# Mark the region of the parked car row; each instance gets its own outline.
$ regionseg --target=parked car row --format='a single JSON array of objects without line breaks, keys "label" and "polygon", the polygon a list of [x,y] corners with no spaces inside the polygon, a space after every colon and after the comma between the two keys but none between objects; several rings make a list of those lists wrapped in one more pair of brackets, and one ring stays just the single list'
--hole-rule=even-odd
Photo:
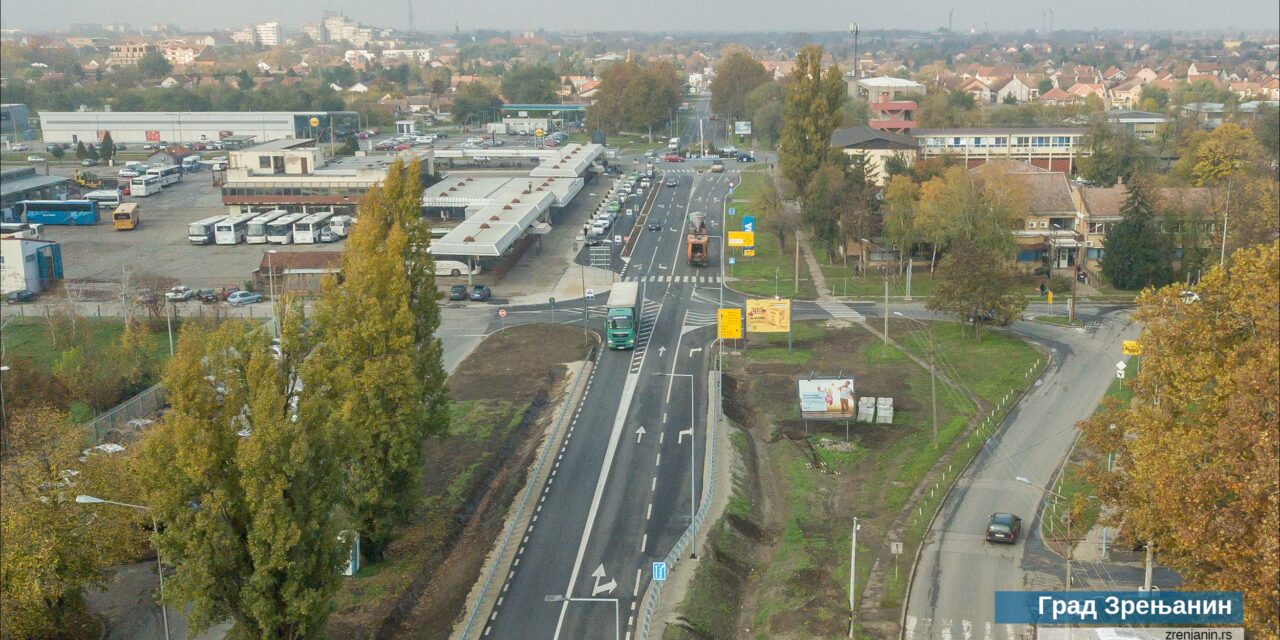
[{"label": "parked car row", "polygon": [[482,302],[486,302],[490,299],[492,292],[490,288],[485,285],[479,284],[475,284],[470,289],[465,285],[453,285],[450,289],[449,300],[454,301],[463,301],[468,300]]},{"label": "parked car row", "polygon": [[[260,293],[241,290],[237,287],[209,288],[194,289],[184,285],[175,285],[164,293],[164,300],[169,303],[184,302],[194,300],[204,303],[225,302],[233,306],[239,306],[261,302],[264,298]],[[135,298],[136,303],[148,305],[156,303],[157,299],[154,291],[148,288],[139,289]]]}]

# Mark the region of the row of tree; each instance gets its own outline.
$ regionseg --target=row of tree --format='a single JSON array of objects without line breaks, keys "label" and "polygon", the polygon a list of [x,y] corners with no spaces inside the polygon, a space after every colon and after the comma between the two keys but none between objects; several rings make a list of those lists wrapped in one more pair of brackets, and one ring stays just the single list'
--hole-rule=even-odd
[{"label": "row of tree", "polygon": [[597,99],[588,107],[586,122],[591,128],[611,132],[626,131],[647,133],[651,140],[654,131],[674,122],[675,114],[684,96],[684,80],[671,64],[664,62],[639,62],[630,59],[610,65],[601,73]]},{"label": "row of tree", "polygon": [[[95,538],[123,532],[137,543],[140,523],[89,533],[90,513],[72,499],[81,492],[149,507],[145,523],[160,523],[151,538],[174,574],[165,583],[167,602],[188,605],[192,630],[230,619],[243,637],[316,637],[321,635],[350,545],[358,538],[362,556],[377,562],[414,505],[421,476],[423,439],[448,431],[447,384],[435,331],[439,325],[428,226],[420,215],[419,166],[395,163],[381,187],[370,191],[360,206],[361,224],[353,231],[342,257],[342,280],[329,280],[310,318],[299,301],[288,297],[277,304],[278,343],[262,328],[229,321],[213,329],[186,323],[163,379],[172,410],[143,437],[138,457],[91,456],[84,465],[71,460],[80,452],[59,416],[28,409],[19,415],[41,422],[29,431],[65,435],[5,454],[5,540],[38,530],[43,548],[5,544],[3,588],[6,626],[35,630],[21,637],[54,636],[83,621],[80,588],[102,578],[104,568],[121,557]],[[109,483],[89,482],[102,474],[89,470],[95,460],[128,461]],[[84,471],[53,484],[41,479],[62,474],[66,468]],[[106,508],[92,515],[118,515]],[[51,459],[50,449],[66,452]],[[13,472],[23,481],[7,482]]]}]

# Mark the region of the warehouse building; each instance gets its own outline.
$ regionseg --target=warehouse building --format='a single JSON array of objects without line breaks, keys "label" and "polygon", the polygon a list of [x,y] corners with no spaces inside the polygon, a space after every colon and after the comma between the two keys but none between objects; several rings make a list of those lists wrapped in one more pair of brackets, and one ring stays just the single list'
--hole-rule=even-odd
[{"label": "warehouse building", "polygon": [[13,208],[18,202],[26,200],[57,200],[66,199],[71,180],[66,177],[39,174],[34,166],[21,166],[0,171],[0,221],[9,222],[18,220]]},{"label": "warehouse building", "polygon": [[73,112],[40,112],[40,118],[44,141],[50,143],[98,142],[109,132],[114,142],[140,144],[165,142],[170,144],[220,140],[232,136],[253,136],[260,142],[292,138],[339,139],[355,134],[360,128],[360,114],[350,111],[263,112],[143,112],[77,111]]}]

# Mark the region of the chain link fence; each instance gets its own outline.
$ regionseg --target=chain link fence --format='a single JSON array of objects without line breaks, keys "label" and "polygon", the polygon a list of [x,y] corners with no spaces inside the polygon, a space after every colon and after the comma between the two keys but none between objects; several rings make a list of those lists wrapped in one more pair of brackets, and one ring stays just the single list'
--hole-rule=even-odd
[{"label": "chain link fence", "polygon": [[130,441],[139,432],[149,425],[164,407],[166,402],[165,390],[161,384],[156,384],[104,413],[85,425],[88,436],[94,445],[105,443],[120,443]]}]

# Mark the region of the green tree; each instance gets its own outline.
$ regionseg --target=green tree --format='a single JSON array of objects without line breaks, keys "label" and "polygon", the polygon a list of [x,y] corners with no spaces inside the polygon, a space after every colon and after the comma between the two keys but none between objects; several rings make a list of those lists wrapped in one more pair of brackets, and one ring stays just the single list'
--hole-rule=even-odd
[{"label": "green tree", "polygon": [[1274,640],[1280,617],[1276,604],[1276,585],[1280,583],[1280,559],[1275,552],[1280,524],[1280,465],[1275,444],[1280,438],[1276,379],[1280,379],[1280,337],[1275,313],[1280,304],[1275,283],[1280,280],[1280,244],[1273,242],[1235,252],[1223,268],[1213,267],[1194,289],[1200,300],[1189,304],[1180,299],[1181,284],[1141,294],[1133,320],[1142,328],[1143,358],[1136,377],[1126,383],[1134,398],[1128,406],[1113,402],[1080,425],[1084,441],[1092,451],[1113,453],[1114,464],[1091,468],[1111,522],[1132,541],[1153,543],[1160,563],[1178,572],[1185,591],[1229,589],[1242,592],[1245,631]]},{"label": "green tree", "polygon": [[786,217],[785,205],[782,200],[775,181],[770,173],[763,173],[763,185],[755,193],[751,201],[751,210],[760,221],[762,229],[766,229],[776,237],[780,250],[785,249],[786,243],[786,235],[790,225]]},{"label": "green tree", "polygon": [[65,150],[59,145],[55,145],[50,152],[51,157],[55,160],[61,160],[65,155]]},{"label": "green tree", "polygon": [[1104,240],[1105,253],[1102,262],[1103,275],[1117,288],[1131,290],[1152,286],[1162,286],[1171,280],[1171,254],[1168,238],[1156,223],[1155,205],[1144,177],[1127,182],[1128,193],[1120,211],[1121,221],[1109,227]]},{"label": "green tree", "polygon": [[801,50],[797,56],[790,83],[787,87],[783,113],[783,128],[780,142],[779,161],[782,174],[797,190],[803,190],[827,157],[831,136],[841,121],[840,108],[847,96],[847,89],[838,67],[832,66],[824,72],[821,65],[823,50],[820,46],[810,45]]},{"label": "green tree", "polygon": [[137,65],[138,70],[145,77],[151,79],[159,79],[172,72],[172,67],[168,60],[159,52],[153,51],[145,54],[138,60]]},{"label": "green tree", "polygon": [[177,569],[165,588],[170,601],[191,605],[190,626],[200,630],[230,617],[238,633],[250,638],[300,638],[321,635],[346,548],[338,539],[337,508],[342,494],[340,453],[325,417],[342,398],[317,387],[299,385],[302,364],[315,346],[303,328],[301,303],[287,300],[276,307],[281,315],[281,355],[273,355],[266,333],[229,323],[207,334],[192,324],[183,327],[176,355],[167,367],[165,383],[172,409],[144,443],[143,468],[151,512],[165,526],[156,538],[167,562]]},{"label": "green tree", "polygon": [[839,255],[839,247],[842,236],[840,225],[843,209],[843,201],[845,189],[845,172],[840,163],[828,162],[821,165],[806,185],[802,194],[801,220],[810,231],[810,239],[826,252],[829,262]]},{"label": "green tree", "polygon": [[1197,186],[1215,186],[1224,184],[1230,179],[1261,164],[1263,151],[1251,131],[1234,123],[1225,123],[1208,134],[1194,150],[1194,164],[1192,168],[1192,176]]},{"label": "green tree", "polygon": [[935,276],[933,293],[925,306],[931,310],[952,314],[963,320],[969,319],[973,322],[975,339],[981,340],[983,326],[1018,317],[1026,305],[1026,298],[1019,292],[1016,276],[1008,264],[1007,258],[982,247],[970,238],[953,242],[948,252],[940,262]]},{"label": "green tree", "polygon": [[1280,159],[1280,108],[1264,105],[1259,108],[1258,116],[1254,121],[1252,127],[1255,138],[1262,147],[1270,156],[1273,163]]},{"label": "green tree", "polygon": [[770,75],[761,64],[757,61],[745,50],[735,47],[726,55],[722,57],[716,66],[714,76],[710,84],[712,112],[725,116],[732,121],[748,115],[747,97],[755,89],[770,80]]},{"label": "green tree", "polygon": [[87,159],[92,160],[99,160],[100,157],[97,145],[91,143],[86,145],[86,151],[85,155]]},{"label": "green tree", "polygon": [[453,110],[454,120],[459,123],[466,123],[474,117],[485,123],[494,117],[497,108],[501,106],[502,102],[487,83],[474,81],[465,84],[460,87],[454,101]]},{"label": "green tree", "polygon": [[103,161],[109,164],[114,156],[115,154],[115,144],[110,132],[109,131],[104,133],[103,138],[99,147],[99,155]]},{"label": "green tree", "polygon": [[528,104],[547,104],[560,102],[558,91],[560,87],[559,76],[552,67],[540,65],[514,67],[504,74],[501,83],[502,96],[509,102]]},{"label": "green tree", "polygon": [[330,418],[332,430],[344,436],[347,511],[362,538],[361,551],[373,561],[381,558],[394,528],[412,508],[422,468],[421,450],[424,437],[447,431],[448,409],[440,343],[434,334],[440,320],[436,304],[433,263],[429,254],[430,230],[419,212],[422,192],[417,161],[406,166],[398,161],[392,165],[382,186],[371,190],[360,206],[360,223],[349,238],[342,265],[343,282],[328,281],[316,312],[316,328],[324,346],[308,362],[306,388],[324,389],[326,394],[339,399]]},{"label": "green tree", "polygon": [[255,83],[252,77],[246,69],[240,69],[236,75],[236,79],[237,87],[242,91],[246,91],[254,89]]},{"label": "green tree", "polygon": [[[6,437],[8,445],[0,461],[0,534],[5,542],[0,548],[0,616],[4,621],[5,638],[69,638],[94,636],[97,625],[86,611],[83,596],[84,588],[105,583],[107,566],[139,550],[140,538],[132,509],[97,509],[91,514],[73,500],[76,492],[126,500],[118,488],[129,481],[126,477],[111,478],[116,490],[110,489],[92,469],[101,458],[97,454],[81,462],[85,433],[48,406],[31,406],[10,415]],[[68,470],[76,472],[74,484],[68,485]]]},{"label": "green tree", "polygon": [[1043,78],[1038,84],[1038,88],[1039,94],[1043,96],[1045,94],[1051,91],[1055,86],[1052,80],[1047,78]]},{"label": "green tree", "polygon": [[652,140],[652,130],[668,123],[683,98],[682,80],[670,64],[663,62],[654,62],[642,64],[630,60],[609,65],[601,74],[598,99],[589,107],[586,122],[592,127],[614,132],[623,130],[646,131]]},{"label": "green tree", "polygon": [[74,151],[74,156],[76,160],[84,160],[87,154],[87,150],[86,146],[83,141],[77,141]]},{"label": "green tree", "polygon": [[358,142],[355,138],[349,138],[335,151],[336,155],[345,156],[354,156],[359,149]]},{"label": "green tree", "polygon": [[1086,145],[1091,152],[1084,155],[1078,160],[1080,176],[1101,186],[1113,186],[1119,179],[1130,180],[1135,173],[1144,170],[1149,164],[1149,159],[1134,136],[1116,131],[1106,123],[1100,121],[1092,124],[1086,137]]},{"label": "green tree", "polygon": [[884,191],[884,202],[883,235],[888,242],[900,248],[904,260],[910,257],[913,245],[918,241],[919,233],[916,227],[915,216],[918,205],[919,187],[906,175],[894,175],[889,179]]},{"label": "green tree", "polygon": [[1165,109],[1169,102],[1169,95],[1167,90],[1161,87],[1150,84],[1143,85],[1140,95],[1140,103],[1150,101],[1156,110],[1161,110]]}]

